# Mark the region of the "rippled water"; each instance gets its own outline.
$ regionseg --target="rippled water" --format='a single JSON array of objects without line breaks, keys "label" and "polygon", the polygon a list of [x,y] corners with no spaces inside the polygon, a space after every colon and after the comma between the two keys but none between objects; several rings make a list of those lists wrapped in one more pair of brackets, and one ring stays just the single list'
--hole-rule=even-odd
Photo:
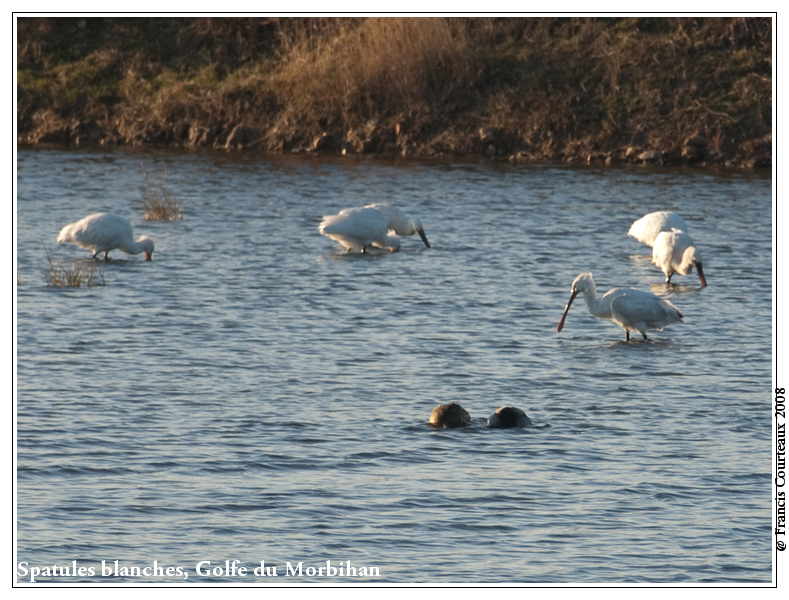
[{"label": "rippled water", "polygon": [[[17,565],[17,581],[29,581],[31,567],[93,567],[95,576],[38,576],[36,582],[184,581],[145,567],[180,567],[191,582],[257,583],[452,582],[771,582],[771,180],[765,176],[682,170],[568,168],[197,154],[23,150],[18,157],[17,373]],[[89,261],[87,251],[54,242],[61,226],[98,210],[125,215],[157,244],[151,263],[115,250],[103,270],[106,286],[88,289],[50,288],[44,283],[45,247],[55,260]],[[594,318],[580,301],[573,306],[562,334],[555,331],[576,274],[593,271],[599,291],[626,285],[668,296],[683,312],[687,321],[626,344],[622,328]],[[350,255],[316,230],[322,215],[376,201],[388,201],[423,220],[431,249],[413,235],[397,254]],[[633,219],[662,208],[682,213],[702,254],[709,286],[701,291],[695,272],[666,287],[645,246],[625,235]],[[144,222],[138,203],[143,185],[141,162],[158,181],[166,167],[171,191],[187,203],[182,222]],[[474,426],[461,430],[432,430],[426,423],[434,405],[458,401],[473,415]],[[484,419],[503,404],[527,411],[535,427],[515,430],[487,430]],[[379,578],[309,576],[305,570],[327,565],[379,568]],[[209,573],[228,559],[250,569],[244,578]],[[101,560],[127,568],[126,576],[101,576]],[[253,576],[261,561],[277,570],[278,579]],[[287,563],[303,566],[302,577],[285,576]],[[200,561],[211,561],[208,576],[195,572]]]}]

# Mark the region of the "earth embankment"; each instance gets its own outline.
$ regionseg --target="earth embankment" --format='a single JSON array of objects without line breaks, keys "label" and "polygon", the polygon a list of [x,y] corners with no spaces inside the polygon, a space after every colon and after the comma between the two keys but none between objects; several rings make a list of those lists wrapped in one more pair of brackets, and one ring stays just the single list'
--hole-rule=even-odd
[{"label": "earth embankment", "polygon": [[478,155],[515,161],[642,162],[764,167],[772,165],[772,18],[745,17],[509,18],[119,18],[33,18],[17,19],[17,140],[19,144],[106,145],[152,145],[194,148],[256,149],[277,152],[376,153],[423,157]]}]

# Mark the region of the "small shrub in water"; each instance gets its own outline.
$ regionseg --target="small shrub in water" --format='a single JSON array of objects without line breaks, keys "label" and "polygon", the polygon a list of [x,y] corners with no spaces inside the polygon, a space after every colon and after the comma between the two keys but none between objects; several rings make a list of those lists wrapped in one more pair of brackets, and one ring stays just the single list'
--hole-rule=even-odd
[{"label": "small shrub in water", "polygon": [[150,180],[144,166],[142,166],[146,187],[141,201],[144,212],[144,220],[165,220],[174,221],[182,219],[182,214],[183,202],[172,194],[167,184],[167,170],[164,171],[164,181],[159,190],[155,189]]},{"label": "small shrub in water", "polygon": [[45,251],[47,255],[48,267],[44,271],[44,277],[48,286],[55,287],[86,287],[90,288],[105,285],[103,270],[91,259],[90,261],[80,260],[78,262],[66,263],[59,261],[53,262],[45,246]]}]

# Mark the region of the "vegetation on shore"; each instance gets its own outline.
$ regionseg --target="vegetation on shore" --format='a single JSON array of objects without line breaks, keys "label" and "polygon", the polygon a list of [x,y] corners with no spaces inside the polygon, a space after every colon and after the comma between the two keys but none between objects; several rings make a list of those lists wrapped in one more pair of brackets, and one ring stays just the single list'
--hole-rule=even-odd
[{"label": "vegetation on shore", "polygon": [[170,18],[32,18],[17,19],[17,131],[20,144],[125,145],[147,144],[183,147],[253,148],[281,152],[381,153],[426,157],[440,155],[482,155],[520,161],[567,160],[616,162],[623,161],[768,166],[772,164],[772,21],[770,17],[482,18]]}]

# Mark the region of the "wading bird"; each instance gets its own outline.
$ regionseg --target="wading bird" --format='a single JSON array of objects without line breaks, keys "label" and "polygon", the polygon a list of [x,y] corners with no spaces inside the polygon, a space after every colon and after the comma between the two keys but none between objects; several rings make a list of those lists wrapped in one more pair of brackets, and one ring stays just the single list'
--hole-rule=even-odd
[{"label": "wading bird", "polygon": [[676,273],[686,277],[695,267],[701,282],[701,288],[706,287],[706,280],[704,275],[700,253],[694,246],[691,237],[683,231],[674,230],[661,232],[656,238],[653,247],[653,253],[652,262],[661,269],[666,276],[666,283],[670,283],[671,276]]},{"label": "wading bird", "polygon": [[126,219],[116,215],[104,213],[97,213],[88,216],[74,223],[66,225],[60,232],[57,239],[59,243],[72,243],[93,252],[93,258],[96,258],[99,253],[103,252],[106,261],[111,250],[118,249],[129,254],[145,253],[146,260],[151,260],[154,244],[153,240],[147,236],[143,235],[135,242],[133,238],[133,229],[131,223]]},{"label": "wading bird", "polygon": [[648,214],[633,223],[627,234],[635,238],[640,242],[652,247],[659,233],[675,229],[686,232],[688,231],[687,225],[680,215],[676,213],[667,211],[661,211]]},{"label": "wading bird", "polygon": [[587,308],[597,319],[610,319],[626,330],[626,340],[630,341],[630,331],[637,331],[647,340],[647,330],[655,329],[662,331],[664,326],[677,322],[682,322],[683,315],[672,303],[651,293],[630,288],[615,288],[607,292],[602,298],[598,299],[595,284],[591,273],[584,273],[577,276],[572,285],[572,293],[556,331],[561,332],[571,305],[578,294],[583,293]]},{"label": "wading bird", "polygon": [[387,220],[389,229],[399,236],[409,236],[418,233],[427,248],[431,248],[420,219],[412,220],[399,209],[383,202],[365,206],[365,208],[371,208],[380,212]]},{"label": "wading bird", "polygon": [[376,209],[363,207],[344,209],[337,215],[324,217],[319,227],[319,232],[338,242],[350,252],[358,250],[363,253],[371,246],[389,249],[392,253],[400,249],[400,241],[397,236],[388,234],[388,222],[385,216]]}]

